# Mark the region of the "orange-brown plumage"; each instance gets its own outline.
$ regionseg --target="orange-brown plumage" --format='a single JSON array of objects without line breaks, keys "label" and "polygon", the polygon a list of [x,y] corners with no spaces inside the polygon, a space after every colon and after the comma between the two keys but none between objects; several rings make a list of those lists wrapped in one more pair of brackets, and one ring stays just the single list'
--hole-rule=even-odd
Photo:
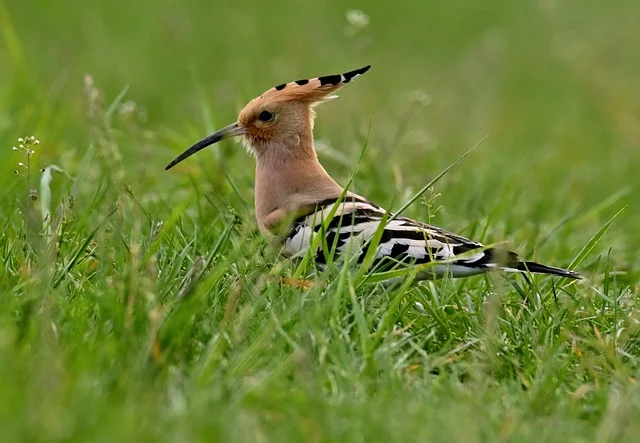
[{"label": "orange-brown plumage", "polygon": [[313,142],[313,124],[315,116],[313,106],[334,97],[334,93],[345,84],[368,70],[370,65],[357,70],[305,80],[300,80],[276,86],[250,101],[241,111],[236,122],[201,141],[187,150],[168,165],[168,169],[204,147],[231,136],[241,136],[256,158],[255,208],[259,228],[265,236],[270,237],[282,222],[318,201],[339,197],[343,190],[327,173],[318,161]]}]

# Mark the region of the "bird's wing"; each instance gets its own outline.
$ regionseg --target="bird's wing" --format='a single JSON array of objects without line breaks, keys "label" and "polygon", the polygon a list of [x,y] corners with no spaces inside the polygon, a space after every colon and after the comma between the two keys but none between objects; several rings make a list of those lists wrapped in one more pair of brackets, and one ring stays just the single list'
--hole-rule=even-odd
[{"label": "bird's wing", "polygon": [[[407,263],[422,264],[431,262],[446,261],[451,265],[440,271],[456,273],[458,270],[466,275],[483,272],[488,268],[495,266],[495,251],[491,249],[484,249],[483,245],[439,228],[403,217],[398,217],[386,223],[376,250],[374,266],[386,263]],[[348,197],[334,209],[334,202],[321,202],[314,213],[300,218],[294,224],[291,232],[285,241],[285,249],[292,255],[306,252],[312,237],[324,234],[326,248],[318,247],[315,260],[321,265],[332,255],[334,260],[346,254],[359,254],[359,261],[363,260],[369,245],[369,241],[376,233],[385,216],[385,210],[371,202],[358,197]],[[516,260],[515,254],[509,253],[509,261]],[[456,260],[462,253],[464,258]]]}]

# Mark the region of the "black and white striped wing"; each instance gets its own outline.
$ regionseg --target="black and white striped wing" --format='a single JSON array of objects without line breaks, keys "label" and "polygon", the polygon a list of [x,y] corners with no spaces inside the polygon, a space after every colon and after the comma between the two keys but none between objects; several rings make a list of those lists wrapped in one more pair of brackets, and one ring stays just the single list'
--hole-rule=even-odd
[{"label": "black and white striped wing", "polygon": [[[376,250],[374,268],[385,268],[401,263],[421,264],[446,260],[447,264],[433,266],[432,271],[434,277],[439,277],[449,273],[454,277],[471,275],[481,273],[494,266],[491,250],[474,251],[484,247],[479,243],[473,242],[465,238],[404,217],[398,217],[386,224]],[[385,214],[385,210],[370,202],[353,197],[349,198],[339,204],[332,218],[334,202],[327,202],[323,205],[319,204],[317,211],[295,221],[290,235],[285,239],[285,254],[299,256],[306,253],[313,238],[324,233],[326,239],[324,243],[329,250],[324,250],[320,245],[315,252],[316,262],[322,266],[333,253],[333,260],[343,259],[348,255],[357,254],[359,262],[363,260],[368,246],[368,241],[375,235]],[[455,257],[465,253],[465,257],[456,262]]]}]

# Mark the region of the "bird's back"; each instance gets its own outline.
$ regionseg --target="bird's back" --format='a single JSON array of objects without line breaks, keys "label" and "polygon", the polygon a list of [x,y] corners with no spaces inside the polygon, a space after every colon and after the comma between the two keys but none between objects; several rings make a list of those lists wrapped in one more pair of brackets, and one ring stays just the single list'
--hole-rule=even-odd
[{"label": "bird's back", "polygon": [[[377,242],[370,242],[379,229],[381,223],[386,223],[376,245],[375,257],[373,265],[374,269],[382,269],[405,264],[424,264],[434,262],[447,262],[429,269],[424,278],[442,277],[448,273],[455,277],[472,275],[484,272],[495,265],[495,249],[484,249],[483,245],[432,226],[403,217],[398,217],[387,222],[389,215],[383,208],[359,196],[348,196],[336,205],[337,199],[319,202],[314,211],[295,220],[289,233],[284,242],[284,254],[290,256],[300,256],[306,254],[310,246],[315,246],[314,254],[316,263],[323,267],[329,260],[342,261],[347,257],[357,256],[356,261],[362,262],[370,246]],[[507,252],[508,261],[517,262],[515,254]],[[313,241],[318,236],[325,236],[321,241]],[[457,261],[456,256],[465,256]]]},{"label": "bird's back", "polygon": [[[417,278],[426,279],[438,278],[448,275],[455,278],[479,274],[495,268],[508,271],[542,273],[577,279],[582,277],[576,272],[531,262],[520,261],[516,253],[499,248],[487,247],[464,237],[421,222],[404,217],[392,217],[381,207],[359,196],[351,194],[343,199],[331,199],[319,202],[312,212],[301,216],[292,223],[290,231],[284,240],[283,253],[288,256],[303,256],[312,247],[316,263],[322,268],[331,260],[339,263],[350,257],[361,264],[369,248],[374,245],[376,249],[372,266],[373,270],[386,270],[392,267],[433,263],[428,269],[419,273]],[[378,241],[371,241],[377,233],[381,234]],[[385,224],[380,232],[380,224]]]}]

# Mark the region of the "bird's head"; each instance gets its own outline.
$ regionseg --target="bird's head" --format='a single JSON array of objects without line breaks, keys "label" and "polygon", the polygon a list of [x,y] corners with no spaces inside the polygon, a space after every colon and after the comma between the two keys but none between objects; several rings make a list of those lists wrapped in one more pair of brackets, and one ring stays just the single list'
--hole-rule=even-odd
[{"label": "bird's head", "polygon": [[250,149],[258,158],[275,150],[288,150],[295,149],[304,137],[311,139],[312,135],[314,113],[312,107],[317,104],[335,97],[334,93],[345,84],[369,70],[370,65],[359,69],[341,74],[330,75],[282,84],[268,90],[248,103],[241,111],[236,122],[220,130],[198,142],[181,154],[165,168],[168,169],[202,149],[224,139],[241,135]]}]

